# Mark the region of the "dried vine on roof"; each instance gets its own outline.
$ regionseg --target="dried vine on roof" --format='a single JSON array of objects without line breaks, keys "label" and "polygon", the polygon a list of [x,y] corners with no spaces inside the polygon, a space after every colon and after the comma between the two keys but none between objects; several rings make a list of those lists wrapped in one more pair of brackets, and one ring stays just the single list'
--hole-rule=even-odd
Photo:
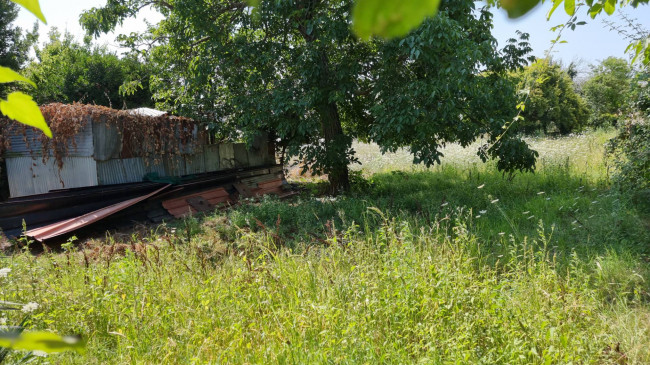
[{"label": "dried vine on roof", "polygon": [[[40,153],[43,163],[53,156],[59,168],[63,167],[63,158],[69,154],[71,148],[77,150],[75,136],[80,133],[89,121],[104,122],[108,126],[115,126],[121,136],[123,146],[128,146],[134,157],[142,157],[145,162],[160,163],[163,156],[181,155],[181,148],[192,149],[203,135],[203,131],[193,132],[197,123],[187,118],[164,115],[155,117],[135,114],[127,110],[117,110],[102,106],[80,104],[78,103],[70,104],[52,103],[40,107],[45,118],[53,133],[53,138],[49,139],[35,129],[5,118],[0,118],[0,159],[5,151],[11,151],[10,135],[22,135],[25,143],[32,152],[32,158],[39,157],[37,145],[41,147]],[[26,133],[30,129],[35,133]]]}]

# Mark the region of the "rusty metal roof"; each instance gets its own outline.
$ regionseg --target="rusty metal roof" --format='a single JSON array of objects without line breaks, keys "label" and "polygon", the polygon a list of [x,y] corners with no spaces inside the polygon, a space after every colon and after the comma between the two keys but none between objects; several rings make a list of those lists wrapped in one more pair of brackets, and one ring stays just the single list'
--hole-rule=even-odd
[{"label": "rusty metal roof", "polygon": [[163,207],[172,215],[177,218],[201,212],[206,212],[215,209],[221,205],[227,205],[233,202],[228,192],[222,187],[221,187],[200,192],[187,194],[176,198],[166,200],[162,202]]},{"label": "rusty metal roof", "polygon": [[172,184],[168,184],[157,190],[148,194],[127,200],[74,218],[25,232],[25,236],[33,238],[40,242],[60,236],[91,224],[127,208],[159,193],[168,188]]}]

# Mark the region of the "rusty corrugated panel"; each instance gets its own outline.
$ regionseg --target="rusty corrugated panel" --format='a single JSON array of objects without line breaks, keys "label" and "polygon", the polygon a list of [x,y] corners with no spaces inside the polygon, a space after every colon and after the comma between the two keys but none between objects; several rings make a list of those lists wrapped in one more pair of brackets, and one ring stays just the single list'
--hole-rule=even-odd
[{"label": "rusty corrugated panel", "polygon": [[18,197],[22,196],[47,193],[51,190],[92,186],[97,186],[97,168],[95,160],[91,157],[67,157],[63,158],[63,165],[60,170],[54,158],[50,158],[45,164],[41,159],[33,159],[30,157],[11,157],[6,159],[7,171],[9,186],[11,197]]},{"label": "rusty corrugated panel", "polygon": [[134,183],[106,186],[97,186],[81,188],[58,190],[44,194],[34,195],[18,198],[13,198],[6,202],[0,202],[0,229],[9,237],[19,236],[22,232],[22,226],[23,220],[29,229],[33,229],[81,215],[119,202],[146,194],[160,188],[166,184],[148,183]]},{"label": "rusty corrugated panel", "polygon": [[185,162],[182,156],[178,155],[167,155],[163,157],[164,174],[160,176],[181,176],[185,175]]},{"label": "rusty corrugated panel", "polygon": [[170,214],[177,218],[196,213],[214,209],[221,204],[232,202],[229,193],[222,187],[217,188],[195,193],[191,193],[171,199],[163,201],[162,205]]},{"label": "rusty corrugated panel", "polygon": [[163,191],[171,185],[167,185],[155,191],[145,195],[127,200],[77,217],[60,222],[36,229],[25,232],[26,236],[33,238],[40,242],[69,233],[96,222],[145,200]]},{"label": "rusty corrugated panel", "polygon": [[250,177],[248,178],[242,178],[241,181],[248,186],[254,188],[258,187],[259,184],[269,181],[280,179],[282,179],[284,176],[282,172],[273,172],[268,174]]},{"label": "rusty corrugated panel", "polygon": [[182,154],[195,154],[195,150],[196,150],[198,146],[199,151],[201,149],[201,145],[199,141],[199,134],[198,127],[196,124],[189,126],[192,130],[192,141],[187,143],[182,143],[180,136],[182,127],[188,127],[182,124],[178,124],[176,134],[176,140],[179,141],[179,152]]},{"label": "rusty corrugated panel", "polygon": [[[41,131],[36,132],[28,127],[24,136],[21,134],[14,134],[9,137],[10,142],[10,146],[5,155],[8,157],[19,157],[17,156],[29,157],[33,156],[38,158],[42,158],[42,146],[38,139],[41,134]],[[88,122],[74,138],[76,148],[71,143],[68,147],[67,157],[88,157],[93,156],[94,151],[93,146],[92,123]]]},{"label": "rusty corrugated panel", "polygon": [[185,174],[191,175],[192,174],[199,174],[207,172],[205,162],[204,156],[205,157],[203,153],[198,153],[196,154],[189,154],[183,156],[185,165]]}]

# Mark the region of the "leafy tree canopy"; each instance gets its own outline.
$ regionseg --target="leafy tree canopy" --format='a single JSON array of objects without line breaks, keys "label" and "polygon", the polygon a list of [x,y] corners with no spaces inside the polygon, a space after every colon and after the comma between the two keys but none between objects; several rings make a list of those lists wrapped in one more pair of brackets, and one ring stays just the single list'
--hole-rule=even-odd
[{"label": "leafy tree canopy", "polygon": [[50,32],[50,40],[42,48],[36,50],[37,61],[31,63],[26,70],[26,75],[37,84],[38,88],[33,91],[33,95],[38,103],[61,102],[65,103],[80,102],[108,106],[116,108],[128,108],[153,105],[149,88],[150,69],[133,56],[121,58],[110,52],[104,47],[92,46],[87,38],[85,45],[78,43],[70,33],[62,35],[55,29]]},{"label": "leafy tree canopy", "polygon": [[562,134],[567,134],[579,130],[585,126],[589,117],[589,111],[585,102],[575,90],[570,74],[559,65],[548,59],[541,59],[514,75],[519,82],[519,89],[528,96],[522,114],[523,120],[518,121],[518,128],[529,134],[542,129],[545,133],[557,131]]},{"label": "leafy tree canopy", "polygon": [[[20,28],[13,25],[13,23],[17,17],[19,8],[16,4],[7,0],[0,0],[0,66],[7,67],[16,70],[20,70],[28,60],[29,56],[29,51],[32,46],[37,40],[38,35],[37,26],[30,32],[25,32]],[[4,97],[6,92],[6,85],[0,84],[0,97]]]},{"label": "leafy tree canopy", "polygon": [[628,101],[631,84],[632,70],[627,61],[623,59],[613,57],[609,57],[596,66],[592,66],[590,78],[584,84],[582,89],[585,96],[593,113],[592,118],[592,124],[598,126],[610,124],[615,124],[617,120],[623,113],[625,108],[630,104]]},{"label": "leafy tree canopy", "polygon": [[378,143],[385,152],[404,147],[410,148],[415,161],[429,165],[439,161],[444,143],[457,142],[466,146],[481,136],[486,136],[490,144],[478,152],[484,159],[497,157],[499,169],[532,169],[536,155],[524,142],[503,132],[503,126],[516,115],[514,85],[505,75],[509,69],[523,63],[517,46],[500,52],[491,34],[492,16],[486,8],[477,8],[473,0],[443,1],[438,14],[401,39],[361,41],[351,32],[350,16],[353,2],[324,0],[264,1],[253,12],[245,3],[233,0],[209,2],[198,0],[147,1],[141,0],[109,0],[105,7],[92,9],[81,16],[82,23],[91,34],[109,31],[127,17],[134,16],[142,6],[152,5],[166,17],[147,34],[122,38],[136,48],[144,42],[156,42],[150,53],[157,70],[152,79],[153,94],[163,107],[211,122],[212,127],[221,131],[252,136],[261,131],[271,132],[290,156],[297,156],[317,172],[327,172],[333,191],[349,188],[347,165],[355,160],[351,144],[354,138]]}]

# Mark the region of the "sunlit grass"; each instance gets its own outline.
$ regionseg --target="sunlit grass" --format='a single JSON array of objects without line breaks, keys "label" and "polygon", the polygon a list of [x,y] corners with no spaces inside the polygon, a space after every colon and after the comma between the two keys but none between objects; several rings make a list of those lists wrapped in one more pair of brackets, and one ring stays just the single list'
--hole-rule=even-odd
[{"label": "sunlit grass", "polygon": [[[574,174],[585,174],[594,177],[606,177],[607,171],[603,166],[604,144],[615,135],[615,131],[598,130],[598,131],[576,135],[552,138],[532,137],[525,139],[531,148],[539,152],[540,156],[537,163],[538,172],[542,172],[549,168],[556,168],[562,166],[569,166]],[[369,173],[385,172],[398,170],[407,171],[420,171],[426,169],[420,165],[414,165],[412,156],[406,148],[394,153],[381,154],[380,149],[376,144],[355,143],[353,147],[361,164],[352,165],[354,169],[361,169]],[[450,166],[463,169],[474,168],[485,168],[477,154],[478,149],[485,141],[478,141],[466,148],[456,144],[449,144],[442,149],[444,156],[441,160],[441,165],[437,165],[429,169],[435,171]]]},{"label": "sunlit grass", "polygon": [[28,325],[65,334],[78,333],[88,340],[88,352],[83,356],[71,354],[51,356],[53,363],[294,363],[573,364],[650,363],[650,292],[649,237],[642,218],[609,188],[602,146],[609,134],[601,132],[564,138],[530,140],[541,156],[538,172],[507,179],[492,167],[476,163],[470,152],[450,149],[442,166],[426,169],[412,166],[401,153],[377,157],[372,146],[357,146],[368,181],[357,185],[353,194],[334,198],[304,195],[290,202],[270,199],[206,217],[189,219],[120,241],[91,242],[85,249],[36,257],[20,253],[2,262],[14,271],[1,283],[0,294],[6,300],[41,304]]}]

